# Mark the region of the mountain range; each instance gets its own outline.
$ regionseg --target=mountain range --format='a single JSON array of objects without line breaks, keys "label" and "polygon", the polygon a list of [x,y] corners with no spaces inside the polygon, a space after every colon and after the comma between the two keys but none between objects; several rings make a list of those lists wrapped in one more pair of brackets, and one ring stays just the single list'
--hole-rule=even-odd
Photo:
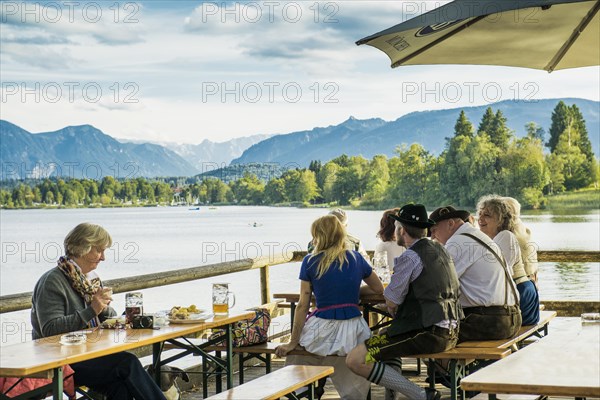
[{"label": "mountain range", "polygon": [[489,105],[494,111],[501,110],[507,119],[507,125],[520,137],[525,135],[525,123],[534,121],[548,131],[553,109],[561,99],[568,105],[576,104],[585,118],[589,137],[596,155],[600,154],[600,102],[574,98],[530,101],[505,101],[484,106],[409,113],[391,122],[376,118],[361,120],[352,117],[337,125],[278,135],[255,135],[217,143],[206,140],[199,144],[145,143],[120,141],[89,125],[66,127],[57,131],[34,134],[7,121],[0,120],[0,159],[3,165],[1,179],[41,178],[51,176],[99,179],[104,176],[125,177],[190,176],[213,171],[228,164],[270,163],[288,167],[306,167],[312,159],[325,162],[342,154],[363,156],[369,159],[378,153],[393,157],[395,148],[402,143],[420,143],[433,154],[438,154],[444,149],[447,137],[451,137],[458,114],[463,110],[476,129],[485,110]]},{"label": "mountain range", "polygon": [[454,126],[461,110],[463,109],[476,130],[487,107],[492,107],[493,111],[501,110],[507,120],[507,126],[515,131],[516,136],[521,137],[525,135],[525,125],[532,121],[543,127],[548,133],[551,123],[552,111],[561,99],[568,105],[576,104],[583,114],[592,146],[596,155],[600,154],[600,102],[575,98],[528,101],[504,101],[484,106],[468,107],[410,113],[390,122],[379,119],[358,120],[352,117],[338,125],[275,136],[253,145],[238,158],[231,162],[235,164],[245,164],[253,162],[267,162],[285,164],[296,164],[302,167],[308,166],[311,160],[320,160],[324,162],[342,154],[353,155],[361,155],[368,159],[377,154],[394,155],[395,148],[401,144],[421,143],[431,153],[438,154],[444,149],[446,142],[445,138],[452,137],[454,132]]}]

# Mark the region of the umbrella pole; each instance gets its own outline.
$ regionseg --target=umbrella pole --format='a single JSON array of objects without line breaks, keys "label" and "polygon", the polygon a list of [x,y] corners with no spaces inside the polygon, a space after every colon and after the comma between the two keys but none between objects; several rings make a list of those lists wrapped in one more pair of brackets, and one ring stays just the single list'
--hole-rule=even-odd
[{"label": "umbrella pole", "polygon": [[598,0],[595,5],[588,13],[573,32],[569,38],[546,67],[544,69],[551,73],[559,62],[560,62],[576,40],[589,24],[600,9],[600,0]]}]

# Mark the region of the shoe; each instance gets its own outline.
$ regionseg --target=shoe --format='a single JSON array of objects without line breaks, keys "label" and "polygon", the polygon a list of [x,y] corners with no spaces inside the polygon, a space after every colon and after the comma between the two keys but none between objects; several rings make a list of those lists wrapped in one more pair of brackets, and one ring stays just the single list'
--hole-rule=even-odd
[{"label": "shoe", "polygon": [[429,400],[439,400],[441,399],[441,395],[440,394],[437,390],[428,388],[426,388],[426,399]]}]

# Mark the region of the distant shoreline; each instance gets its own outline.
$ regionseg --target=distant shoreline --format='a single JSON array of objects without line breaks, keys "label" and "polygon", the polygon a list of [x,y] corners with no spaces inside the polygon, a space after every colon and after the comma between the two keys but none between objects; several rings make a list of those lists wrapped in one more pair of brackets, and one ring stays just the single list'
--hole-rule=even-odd
[{"label": "distant shoreline", "polygon": [[[209,209],[213,207],[218,207],[239,206],[244,207],[248,206],[253,207],[259,206],[270,207],[318,208],[326,208],[339,207],[339,205],[331,204],[282,203],[276,204],[263,204],[255,205],[249,204],[217,203],[216,204],[196,205],[177,205],[155,204],[142,205],[122,204],[96,205],[87,206],[41,205],[29,207],[17,207],[7,208],[0,204],[0,210],[35,210],[52,209],[56,210],[67,209],[85,209],[132,208],[152,208],[171,207]],[[600,189],[591,188],[572,192],[567,192],[552,196],[547,197],[548,203],[545,208],[535,210],[529,209],[524,209],[523,214],[532,214],[553,212],[576,211],[583,212],[600,210]],[[355,210],[383,210],[383,208],[342,206],[344,208]],[[467,206],[463,208],[472,210],[475,208]],[[434,208],[438,206],[428,206],[428,208]]]}]

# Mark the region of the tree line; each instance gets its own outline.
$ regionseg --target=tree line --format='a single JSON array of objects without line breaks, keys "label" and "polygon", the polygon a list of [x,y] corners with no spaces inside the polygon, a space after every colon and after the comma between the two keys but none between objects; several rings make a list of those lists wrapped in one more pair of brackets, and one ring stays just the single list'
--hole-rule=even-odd
[{"label": "tree line", "polygon": [[401,203],[414,202],[432,206],[444,204],[472,207],[480,196],[492,193],[515,197],[527,208],[542,208],[546,202],[546,196],[598,184],[599,170],[598,161],[594,155],[583,116],[576,105],[569,106],[561,101],[553,111],[548,141],[544,143],[546,132],[533,121],[526,125],[526,137],[517,138],[507,126],[507,121],[502,112],[488,107],[476,129],[463,112],[458,116],[452,137],[446,139],[445,151],[436,157],[419,144],[397,146],[393,158],[378,154],[369,160],[361,156],[342,155],[325,163],[317,160],[311,162],[309,168],[288,170],[266,182],[250,172],[227,184],[218,178],[210,177],[200,180],[177,178],[148,180],[144,178],[119,180],[106,176],[100,181],[85,179],[49,179],[29,185],[22,182],[10,190],[0,189],[0,204],[5,208],[44,205],[85,206],[95,205],[200,204],[245,204],[249,205],[297,203],[308,204],[322,203],[377,208],[387,208]]}]

